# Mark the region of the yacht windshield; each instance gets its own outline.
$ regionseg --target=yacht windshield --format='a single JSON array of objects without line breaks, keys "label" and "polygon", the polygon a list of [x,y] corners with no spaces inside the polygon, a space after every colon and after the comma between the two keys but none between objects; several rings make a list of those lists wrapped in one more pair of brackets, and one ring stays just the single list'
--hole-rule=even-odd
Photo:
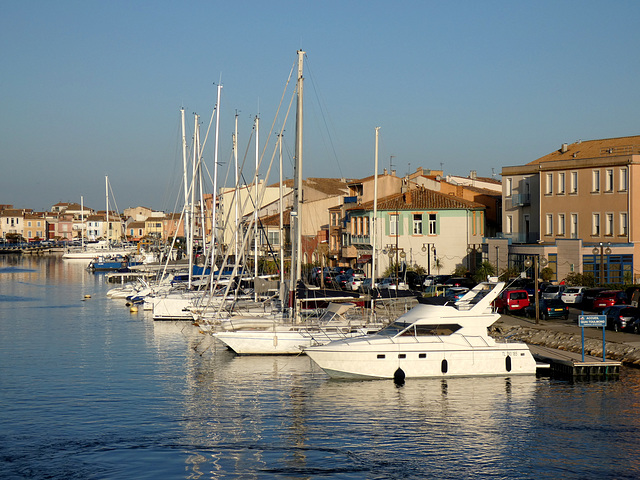
[{"label": "yacht windshield", "polygon": [[395,336],[401,333],[401,336],[445,336],[453,334],[462,327],[457,324],[416,324],[412,326],[412,324],[401,322],[394,322],[378,332],[379,335],[390,336]]},{"label": "yacht windshield", "polygon": [[390,324],[378,332],[377,333],[378,335],[389,336],[394,336],[404,330],[411,325],[411,323],[399,322],[397,321]]}]

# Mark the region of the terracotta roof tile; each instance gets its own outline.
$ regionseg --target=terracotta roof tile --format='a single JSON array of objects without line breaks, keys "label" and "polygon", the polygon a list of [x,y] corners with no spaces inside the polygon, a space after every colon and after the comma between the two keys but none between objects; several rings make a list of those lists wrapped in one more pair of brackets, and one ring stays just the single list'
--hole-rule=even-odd
[{"label": "terracotta roof tile", "polygon": [[[395,194],[378,200],[377,210],[416,210],[439,209],[485,209],[484,205],[451,195],[447,195],[436,191],[424,188],[413,189],[406,193]],[[349,208],[348,210],[369,210],[373,209],[373,201],[371,201],[356,207]],[[407,197],[410,192],[410,204]]]},{"label": "terracotta roof tile", "polygon": [[549,162],[567,160],[574,160],[603,157],[611,157],[615,156],[640,154],[640,136],[623,137],[606,139],[582,141],[578,141],[567,145],[566,152],[562,151],[562,147],[554,151],[527,164],[528,165],[535,165]]}]

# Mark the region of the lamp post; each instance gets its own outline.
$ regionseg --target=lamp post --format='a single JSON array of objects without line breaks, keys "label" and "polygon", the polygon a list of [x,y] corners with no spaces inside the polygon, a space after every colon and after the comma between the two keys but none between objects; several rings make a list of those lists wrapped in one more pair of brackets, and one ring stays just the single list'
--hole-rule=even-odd
[{"label": "lamp post", "polygon": [[539,254],[535,254],[525,260],[524,264],[528,268],[533,265],[534,279],[534,289],[535,311],[535,323],[538,324],[539,322],[539,295],[538,291],[539,287],[539,277],[538,273],[539,265],[544,266],[548,265],[548,260],[544,257],[539,258]]},{"label": "lamp post", "polygon": [[592,253],[596,255],[600,254],[600,261],[599,282],[600,286],[604,285],[605,281],[604,264],[604,255],[610,255],[611,253],[610,243],[608,243],[606,249],[601,241],[600,245],[593,248]]},{"label": "lamp post", "polygon": [[423,243],[422,249],[421,247],[422,252],[427,254],[427,275],[431,275],[431,271],[430,266],[431,262],[430,257],[430,252],[433,252],[434,258],[434,262],[436,258],[436,249],[435,244],[427,243]]}]

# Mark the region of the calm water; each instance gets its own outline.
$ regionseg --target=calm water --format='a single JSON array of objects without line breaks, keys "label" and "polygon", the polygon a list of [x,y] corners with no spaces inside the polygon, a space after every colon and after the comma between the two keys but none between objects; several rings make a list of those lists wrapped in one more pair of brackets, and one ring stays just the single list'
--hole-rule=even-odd
[{"label": "calm water", "polygon": [[399,388],[389,381],[332,382],[306,358],[234,357],[188,323],[154,322],[143,312],[132,315],[121,300],[107,300],[104,276],[85,272],[83,263],[64,262],[56,257],[37,258],[0,256],[0,478],[157,479],[262,478],[302,479],[549,478],[640,478],[640,371],[624,369],[621,381],[579,384],[523,377],[482,379],[412,380]]}]

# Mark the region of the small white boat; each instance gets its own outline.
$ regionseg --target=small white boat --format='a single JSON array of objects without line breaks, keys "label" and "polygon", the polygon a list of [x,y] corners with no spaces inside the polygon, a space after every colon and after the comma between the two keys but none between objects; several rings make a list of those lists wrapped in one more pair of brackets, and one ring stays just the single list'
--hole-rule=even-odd
[{"label": "small white boat", "polygon": [[406,378],[472,376],[531,375],[536,374],[536,363],[527,345],[515,342],[498,342],[489,336],[487,328],[501,317],[493,311],[491,304],[504,288],[504,282],[479,284],[455,303],[439,304],[420,304],[377,333],[366,337],[339,340],[325,345],[305,347],[305,353],[331,377],[349,379],[393,379],[401,383]]},{"label": "small white boat", "polygon": [[[315,321],[310,321],[300,324],[283,323],[277,319],[261,318],[239,318],[235,320],[236,329],[232,331],[224,331],[212,333],[213,336],[239,355],[293,355],[302,353],[302,348],[314,345],[320,345],[339,339],[365,335],[377,331],[381,325],[366,325],[359,321],[346,319],[342,314],[354,304],[330,304],[323,315]],[[227,324],[233,324],[233,318]]]}]

